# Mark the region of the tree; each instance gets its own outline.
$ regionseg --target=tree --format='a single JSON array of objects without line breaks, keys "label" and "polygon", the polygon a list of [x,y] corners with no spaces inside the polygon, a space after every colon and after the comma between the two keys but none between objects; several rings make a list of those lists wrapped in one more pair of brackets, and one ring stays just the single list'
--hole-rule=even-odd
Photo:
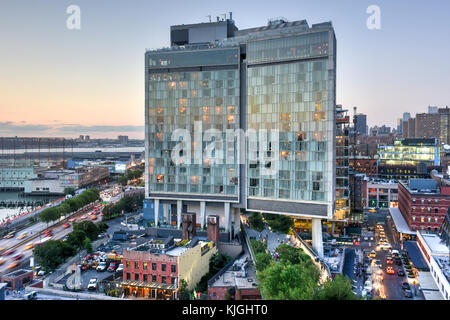
[{"label": "tree", "polygon": [[193,291],[188,290],[188,284],[186,280],[182,279],[181,281],[180,288],[180,295],[179,299],[182,300],[190,300],[190,299],[192,292]]},{"label": "tree", "polygon": [[83,246],[87,253],[92,253],[93,249],[92,247],[92,243],[90,239],[88,238],[90,237],[85,237],[84,241]]},{"label": "tree", "polygon": [[254,239],[250,239],[250,244],[256,256],[257,253],[262,253],[266,252],[267,247],[268,246],[260,241]]},{"label": "tree", "polygon": [[322,300],[353,300],[358,299],[352,291],[352,286],[350,281],[348,277],[343,275],[338,275],[332,280],[328,279],[324,284],[323,288],[318,292],[317,299]]},{"label": "tree", "polygon": [[86,234],[84,231],[80,230],[74,230],[68,235],[67,242],[69,244],[75,248],[82,248],[84,239],[85,239],[86,235]]},{"label": "tree", "polygon": [[270,254],[269,254],[265,252],[260,252],[255,255],[256,262],[255,266],[257,271],[260,272],[264,270],[265,268],[269,266],[272,260]]},{"label": "tree", "polygon": [[256,212],[254,212],[249,218],[250,227],[255,230],[259,232],[261,232],[265,229],[265,225],[263,221],[260,213]]},{"label": "tree", "polygon": [[46,242],[37,246],[33,250],[33,254],[36,259],[36,263],[40,265],[47,270],[55,270],[59,265],[65,261],[65,259],[75,254],[75,249],[67,243],[63,241],[55,240],[50,240]]},{"label": "tree", "polygon": [[271,227],[273,231],[286,234],[290,231],[290,229],[293,225],[293,221],[290,217],[282,215],[274,214],[264,214],[264,217],[269,226]]},{"label": "tree", "polygon": [[64,188],[64,193],[65,195],[69,195],[69,194],[73,196],[75,195],[76,189],[73,187],[68,187]]},{"label": "tree", "polygon": [[271,264],[261,272],[258,273],[258,277],[260,284],[261,291],[265,299],[274,300],[310,300],[314,298],[315,293],[319,277],[319,273],[317,269],[313,270],[306,268],[300,264],[291,264],[287,262],[280,262]]}]

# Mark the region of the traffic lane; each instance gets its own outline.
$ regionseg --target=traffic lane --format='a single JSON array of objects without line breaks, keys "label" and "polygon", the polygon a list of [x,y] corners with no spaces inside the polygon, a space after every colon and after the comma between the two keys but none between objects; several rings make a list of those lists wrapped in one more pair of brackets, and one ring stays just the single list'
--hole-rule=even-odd
[{"label": "traffic lane", "polygon": [[[387,264],[386,258],[389,256],[389,251],[385,250],[381,250],[377,252],[377,256],[382,264],[383,268],[384,276],[384,283],[386,295],[388,300],[406,300],[409,298],[404,297],[403,292],[401,286],[403,282],[407,281],[407,276],[398,276],[397,271],[404,268],[402,266],[398,266],[394,263],[395,264]],[[395,270],[395,274],[389,274],[385,271],[388,266],[392,266]]]},{"label": "traffic lane", "polygon": [[[12,255],[8,256],[2,256],[4,259],[4,263],[0,267],[0,273],[4,274],[14,270],[16,268],[8,269],[9,266],[14,262],[13,257],[21,253],[23,256],[20,260],[20,262],[28,260],[32,257],[32,248],[28,249],[24,248],[31,243],[34,244],[38,243],[43,240],[45,236],[41,234],[39,237],[34,239],[29,242],[25,242],[24,244],[19,247],[15,249],[15,251]],[[62,226],[52,228],[52,240],[57,240],[62,239],[73,231],[72,223],[69,228],[65,228]],[[95,223],[102,221],[102,216],[99,215],[97,220],[91,221]]]}]

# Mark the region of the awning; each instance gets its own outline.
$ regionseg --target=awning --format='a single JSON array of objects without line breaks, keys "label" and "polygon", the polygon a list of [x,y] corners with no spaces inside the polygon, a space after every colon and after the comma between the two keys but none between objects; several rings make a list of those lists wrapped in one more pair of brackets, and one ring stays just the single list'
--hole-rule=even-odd
[{"label": "awning", "polygon": [[416,232],[410,230],[408,225],[405,220],[400,211],[398,208],[389,208],[390,214],[392,217],[396,228],[398,232],[405,234],[416,235]]},{"label": "awning", "polygon": [[147,282],[137,281],[125,280],[127,281],[123,281],[119,284],[123,287],[126,286],[144,288],[154,289],[169,290],[176,290],[176,288],[174,284],[167,284],[152,282]]},{"label": "awning", "polygon": [[419,248],[417,244],[417,242],[411,241],[407,241],[404,243],[408,252],[414,267],[418,270],[423,271],[429,271],[429,269],[428,265],[425,260],[422,253]]}]

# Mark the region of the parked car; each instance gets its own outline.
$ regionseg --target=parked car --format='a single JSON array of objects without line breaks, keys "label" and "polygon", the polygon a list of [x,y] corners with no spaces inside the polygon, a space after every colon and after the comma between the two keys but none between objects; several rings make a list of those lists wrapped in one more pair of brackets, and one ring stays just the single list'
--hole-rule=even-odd
[{"label": "parked car", "polygon": [[410,289],[408,290],[412,289],[411,288],[409,283],[407,282],[403,282],[402,285],[402,290]]},{"label": "parked car", "polygon": [[91,278],[88,284],[87,289],[90,290],[96,290],[97,288],[98,279],[96,278]]},{"label": "parked car", "polygon": [[122,263],[120,264],[119,265],[116,270],[116,272],[123,272],[123,264]]},{"label": "parked car", "polygon": [[402,277],[406,275],[405,274],[403,270],[402,269],[398,269],[397,274],[397,275]]},{"label": "parked car", "polygon": [[107,267],[107,271],[112,272],[113,272],[117,269],[118,263],[116,262],[111,262],[108,268]]},{"label": "parked car", "polygon": [[107,267],[106,262],[102,261],[103,262],[100,262],[96,269],[96,271],[101,271],[99,272],[105,271]]},{"label": "parked car", "polygon": [[410,289],[405,289],[407,290],[403,290],[404,296],[408,298],[412,298],[413,297],[412,292]]}]

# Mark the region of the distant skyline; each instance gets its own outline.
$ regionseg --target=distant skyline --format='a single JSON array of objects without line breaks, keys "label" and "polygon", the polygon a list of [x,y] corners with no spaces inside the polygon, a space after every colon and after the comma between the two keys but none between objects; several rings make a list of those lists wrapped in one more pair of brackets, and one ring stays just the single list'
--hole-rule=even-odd
[{"label": "distant skyline", "polygon": [[[410,112],[413,118],[416,113],[427,112],[429,105],[443,107],[450,104],[450,90],[448,78],[450,71],[450,44],[447,40],[450,33],[450,0],[417,1],[397,0],[351,0],[295,1],[283,0],[267,2],[230,0],[226,2],[210,1],[162,1],[69,0],[49,1],[1,0],[0,5],[0,37],[2,44],[0,55],[0,136],[45,136],[76,137],[80,135],[115,138],[119,135],[128,135],[132,138],[144,138],[144,50],[169,46],[170,25],[208,22],[207,15],[220,16],[231,11],[238,29],[267,25],[267,19],[282,16],[290,21],[306,19],[309,24],[332,21],[337,39],[337,103],[343,105],[353,117],[353,107],[358,106],[358,112],[367,114],[368,127],[385,125],[395,128],[397,119],[405,112]],[[66,28],[67,7],[74,4],[81,8],[81,30],[70,30]],[[369,30],[366,26],[368,15],[366,10],[372,4],[381,8],[381,30]]]}]

